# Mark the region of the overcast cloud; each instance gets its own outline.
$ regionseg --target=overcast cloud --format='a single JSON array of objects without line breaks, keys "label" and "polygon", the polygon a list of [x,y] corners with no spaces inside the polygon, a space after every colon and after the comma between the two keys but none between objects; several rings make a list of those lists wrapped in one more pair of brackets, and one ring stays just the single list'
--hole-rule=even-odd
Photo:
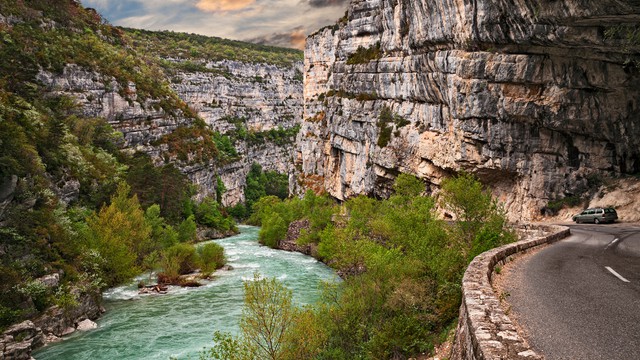
[{"label": "overcast cloud", "polygon": [[280,46],[303,48],[305,37],[322,27],[336,22],[344,14],[349,0],[81,0],[86,7],[94,8],[112,24],[120,26],[153,30],[169,30],[207,35],[239,40],[244,40]]}]

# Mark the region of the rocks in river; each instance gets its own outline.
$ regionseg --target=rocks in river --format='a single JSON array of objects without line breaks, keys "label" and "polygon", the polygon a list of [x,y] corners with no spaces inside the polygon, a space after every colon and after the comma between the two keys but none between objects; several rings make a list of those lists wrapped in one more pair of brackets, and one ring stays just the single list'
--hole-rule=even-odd
[{"label": "rocks in river", "polygon": [[139,294],[166,294],[168,290],[168,287],[164,285],[159,284],[157,285],[152,285],[144,286],[146,285],[139,286]]},{"label": "rocks in river", "polygon": [[35,325],[32,321],[28,320],[21,323],[14,325],[5,331],[0,338],[0,348],[2,351],[0,358],[8,360],[17,360],[30,359],[32,350],[43,345],[45,340],[42,330]]},{"label": "rocks in river", "polygon": [[[100,294],[80,293],[76,290],[78,304],[74,307],[65,309],[53,305],[40,316],[32,321],[28,320],[12,326],[0,335],[0,360],[16,360],[31,359],[32,351],[48,343],[60,341],[62,337],[70,334],[78,330],[89,330],[98,326],[92,319],[96,319],[105,311],[100,305]],[[59,279],[55,274],[38,279],[47,286],[54,285]]]},{"label": "rocks in river", "polygon": [[94,321],[87,319],[85,319],[77,324],[76,330],[81,331],[86,331],[94,329],[95,329],[99,326]]}]

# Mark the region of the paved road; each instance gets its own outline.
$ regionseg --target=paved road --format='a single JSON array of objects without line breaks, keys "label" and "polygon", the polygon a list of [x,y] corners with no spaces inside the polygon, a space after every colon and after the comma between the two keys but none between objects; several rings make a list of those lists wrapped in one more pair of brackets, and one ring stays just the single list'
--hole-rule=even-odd
[{"label": "paved road", "polygon": [[514,263],[512,268],[505,274],[507,278],[504,290],[509,295],[506,300],[511,306],[511,314],[527,334],[528,340],[533,349],[545,355],[547,360],[564,359],[591,360],[640,360],[640,226],[623,224],[602,224],[598,225],[571,225],[572,236]]}]

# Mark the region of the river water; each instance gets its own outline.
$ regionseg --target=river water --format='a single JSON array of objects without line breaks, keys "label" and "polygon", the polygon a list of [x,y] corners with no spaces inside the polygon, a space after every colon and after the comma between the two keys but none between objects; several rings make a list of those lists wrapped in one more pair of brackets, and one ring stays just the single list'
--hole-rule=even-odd
[{"label": "river water", "polygon": [[257,241],[258,227],[241,226],[239,235],[215,241],[224,247],[232,271],[216,271],[216,278],[205,286],[191,289],[171,288],[168,295],[138,295],[136,281],[129,285],[112,289],[104,293],[106,313],[98,322],[99,328],[86,332],[77,332],[62,342],[48,345],[34,354],[35,360],[55,360],[77,359],[96,360],[131,359],[196,359],[203,348],[212,346],[212,334],[217,330],[238,334],[243,301],[243,280],[252,280],[256,270],[261,276],[277,278],[292,290],[295,302],[300,305],[313,303],[319,298],[321,281],[338,281],[334,272],[323,264],[310,257],[301,254],[275,250],[259,245]]}]

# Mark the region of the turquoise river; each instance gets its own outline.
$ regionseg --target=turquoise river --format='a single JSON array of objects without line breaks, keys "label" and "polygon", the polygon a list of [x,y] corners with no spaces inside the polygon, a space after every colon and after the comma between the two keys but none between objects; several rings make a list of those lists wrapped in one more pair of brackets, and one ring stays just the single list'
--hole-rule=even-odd
[{"label": "turquoise river", "polygon": [[112,289],[104,293],[106,313],[97,321],[99,328],[82,333],[77,332],[62,342],[49,345],[34,354],[36,360],[67,360],[160,359],[167,360],[171,357],[179,359],[197,359],[202,349],[212,345],[212,336],[215,330],[226,331],[237,334],[243,303],[243,281],[253,279],[254,273],[259,272],[261,276],[277,278],[293,291],[295,302],[300,305],[314,303],[319,296],[321,281],[338,281],[333,271],[313,258],[300,254],[271,249],[257,244],[258,227],[240,226],[241,234],[226,239],[216,240],[224,249],[233,270],[216,272],[215,279],[202,287],[189,289],[171,288],[168,295],[138,295],[135,282],[127,286]]}]

